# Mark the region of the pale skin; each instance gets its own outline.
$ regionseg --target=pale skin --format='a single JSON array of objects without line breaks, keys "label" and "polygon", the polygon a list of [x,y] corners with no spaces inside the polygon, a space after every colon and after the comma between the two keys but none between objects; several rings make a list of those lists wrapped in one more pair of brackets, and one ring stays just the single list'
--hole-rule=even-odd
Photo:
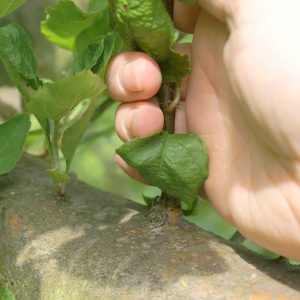
[{"label": "pale skin", "polygon": [[[223,218],[235,226],[245,237],[262,246],[289,258],[300,260],[300,35],[299,0],[198,0],[197,4],[190,6],[174,1],[174,15],[176,26],[183,31],[195,33],[192,47],[180,47],[185,52],[191,50],[192,75],[184,82],[182,88],[182,103],[178,109],[176,123],[176,132],[195,132],[201,136],[208,147],[210,156],[209,175],[202,192]],[[154,97],[161,85],[161,76],[158,66],[150,57],[138,52],[120,54],[111,61],[107,77],[108,88],[112,96],[122,102],[116,114],[116,129],[120,137],[125,141],[160,131],[163,126],[163,116]],[[142,180],[138,174],[117,156],[116,161],[129,175],[138,180]]]}]

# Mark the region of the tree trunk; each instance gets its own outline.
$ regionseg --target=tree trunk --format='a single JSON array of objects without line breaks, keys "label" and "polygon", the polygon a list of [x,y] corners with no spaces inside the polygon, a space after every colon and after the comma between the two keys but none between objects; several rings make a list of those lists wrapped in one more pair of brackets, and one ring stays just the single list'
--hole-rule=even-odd
[{"label": "tree trunk", "polygon": [[94,189],[74,179],[72,184],[67,188],[67,196],[63,199],[58,198],[51,183],[44,174],[48,164],[40,159],[25,156],[13,172],[0,178],[0,281],[6,283],[16,294],[18,300],[58,300],[155,299],[189,300],[240,299],[300,299],[300,269],[281,260],[269,261],[236,244],[232,244],[191,224],[171,225],[153,228],[145,221],[144,215],[147,208],[117,196]]}]

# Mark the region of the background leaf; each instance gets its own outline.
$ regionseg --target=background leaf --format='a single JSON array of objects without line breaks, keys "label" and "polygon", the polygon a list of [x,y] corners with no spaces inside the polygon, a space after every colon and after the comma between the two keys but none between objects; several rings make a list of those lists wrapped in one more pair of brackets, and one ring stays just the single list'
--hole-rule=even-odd
[{"label": "background leaf", "polygon": [[104,50],[104,44],[102,39],[100,42],[88,45],[87,47],[82,53],[75,57],[73,62],[70,67],[69,72],[69,73],[74,74],[83,70],[87,69],[91,69],[96,65]]},{"label": "background leaf", "polygon": [[10,24],[1,28],[0,29],[0,53],[2,60],[11,66],[21,75],[28,80],[37,78],[36,77],[37,62],[33,53],[31,42],[28,35],[25,31],[20,25],[16,24]]},{"label": "background leaf", "polygon": [[136,139],[120,147],[116,152],[131,166],[137,169],[142,176],[158,187],[164,192],[175,197],[180,200],[190,204],[194,202],[202,184],[208,175],[208,153],[205,145],[198,135],[192,133],[186,134],[168,134],[166,131],[149,137]]},{"label": "background leaf", "polygon": [[[42,22],[41,26],[41,30],[45,37],[51,42],[56,44],[61,47],[69,50],[73,50],[75,45],[76,39],[85,29],[89,28],[100,15],[98,12],[85,13],[80,10],[72,1],[67,0],[63,0],[58,2],[54,7],[50,7],[46,10],[47,16],[46,20]],[[99,27],[99,31],[102,29]]]},{"label": "background leaf", "polygon": [[8,14],[12,12],[24,4],[28,0],[0,0],[0,18],[3,17]]},{"label": "background leaf", "polygon": [[23,147],[30,127],[30,119],[28,114],[20,114],[11,119],[5,123],[0,125],[0,174],[4,174],[9,172],[15,165],[18,160],[19,160],[21,156],[23,151]]},{"label": "background leaf", "polygon": [[28,109],[30,112],[43,117],[58,121],[65,116],[79,103],[83,100],[97,96],[104,88],[104,84],[98,76],[93,74],[91,71],[84,71],[75,75],[53,83],[48,83],[38,90],[32,100],[28,105]]},{"label": "background leaf", "polygon": [[17,86],[23,95],[28,98],[29,91],[30,87],[33,89],[37,89],[41,83],[38,78],[36,73],[37,67],[37,62],[35,57],[33,51],[30,38],[26,32],[20,25],[16,24],[10,24],[1,28],[0,29],[0,57],[9,74],[11,78]]}]

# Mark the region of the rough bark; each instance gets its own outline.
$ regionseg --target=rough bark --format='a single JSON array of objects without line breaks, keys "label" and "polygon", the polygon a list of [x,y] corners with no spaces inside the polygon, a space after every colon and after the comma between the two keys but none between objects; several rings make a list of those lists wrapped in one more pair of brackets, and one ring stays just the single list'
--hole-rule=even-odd
[{"label": "rough bark", "polygon": [[66,199],[58,199],[51,183],[43,174],[48,164],[42,160],[26,156],[10,174],[0,177],[0,281],[5,281],[15,292],[19,300],[56,300],[157,299],[212,299],[300,299],[300,270],[281,261],[269,261],[237,245],[229,243],[188,223],[152,228],[145,222],[144,214],[147,208],[117,196],[94,189],[74,179],[73,184],[68,187]]}]

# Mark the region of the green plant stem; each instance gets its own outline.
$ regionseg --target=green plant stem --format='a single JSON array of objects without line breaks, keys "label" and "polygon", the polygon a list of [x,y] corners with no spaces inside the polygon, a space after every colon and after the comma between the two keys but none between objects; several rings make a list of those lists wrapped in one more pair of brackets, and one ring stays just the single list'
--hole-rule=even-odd
[{"label": "green plant stem", "polygon": [[[60,170],[61,166],[60,164],[59,151],[58,143],[59,137],[59,126],[58,122],[54,122],[53,120],[49,120],[50,127],[51,145],[52,162],[54,170],[55,169]],[[64,188],[65,188],[64,184],[60,183],[57,183],[56,188],[57,192],[60,196],[64,196]]]},{"label": "green plant stem", "polygon": [[[180,87],[178,83],[166,83],[161,86],[158,96],[159,103],[164,115],[164,128],[168,133],[173,134],[175,130],[175,121],[176,107],[180,100]],[[181,210],[180,202],[174,197],[169,195],[162,191],[160,199],[160,204],[164,209],[171,210]],[[178,217],[181,216],[179,212]]]},{"label": "green plant stem", "polygon": [[[175,130],[175,121],[176,107],[180,100],[180,87],[179,83],[163,83],[158,93],[159,104],[164,116],[164,130],[171,134],[173,134]],[[169,195],[163,191],[159,199],[159,204],[163,209],[168,211],[166,219],[168,223],[176,223],[178,219],[182,212],[181,209],[180,201],[174,197]],[[164,3],[171,17],[173,18],[173,0],[164,0]],[[179,213],[172,214],[174,211]]]},{"label": "green plant stem", "polygon": [[158,94],[158,98],[160,106],[164,115],[164,128],[168,133],[173,134],[175,129],[175,108],[174,106],[172,111],[170,108],[171,105],[172,107],[172,103],[175,98],[176,84],[174,83],[168,83],[162,85]]},{"label": "green plant stem", "polygon": [[51,138],[51,133],[50,127],[51,129],[50,121],[52,120],[46,119],[46,124],[45,129],[43,126],[41,122],[39,121],[44,131],[45,135],[45,139],[47,147],[48,152],[50,156],[53,165],[53,150]]}]

